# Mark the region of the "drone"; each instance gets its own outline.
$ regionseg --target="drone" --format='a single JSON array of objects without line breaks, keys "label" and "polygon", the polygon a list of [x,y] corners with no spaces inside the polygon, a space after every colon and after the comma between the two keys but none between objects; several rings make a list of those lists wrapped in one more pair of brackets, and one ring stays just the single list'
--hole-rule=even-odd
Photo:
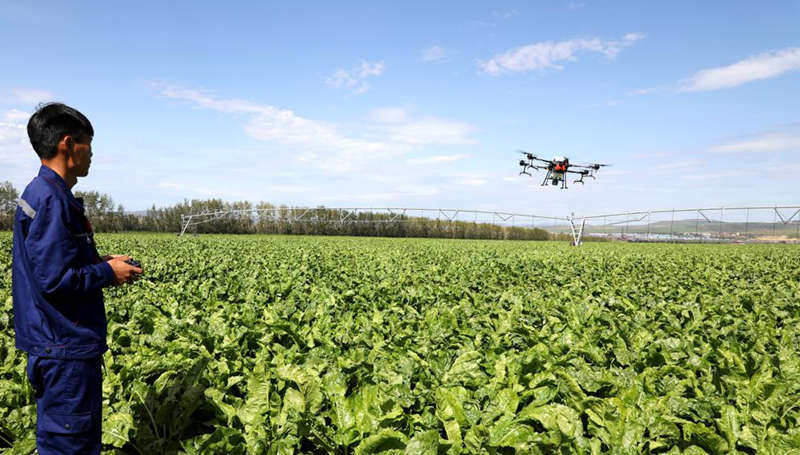
[{"label": "drone", "polygon": [[[601,168],[610,164],[593,163],[585,165],[571,164],[568,158],[560,156],[555,157],[551,160],[542,159],[528,152],[518,151],[527,158],[518,162],[523,168],[519,175],[523,175],[533,176],[528,170],[546,170],[546,174],[542,182],[541,186],[546,186],[549,180],[552,186],[561,184],[561,189],[567,189],[567,174],[575,174],[581,176],[572,182],[584,184],[584,178],[588,177],[595,179],[595,173]],[[576,167],[579,170],[571,170]]]}]

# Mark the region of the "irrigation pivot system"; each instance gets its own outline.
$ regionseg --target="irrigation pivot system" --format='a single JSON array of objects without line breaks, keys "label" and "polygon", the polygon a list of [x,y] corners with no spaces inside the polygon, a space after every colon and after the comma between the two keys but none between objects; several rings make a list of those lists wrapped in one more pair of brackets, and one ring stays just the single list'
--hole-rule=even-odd
[{"label": "irrigation pivot system", "polygon": [[420,219],[437,220],[448,222],[462,221],[463,222],[488,223],[506,226],[533,227],[541,227],[565,222],[566,218],[528,214],[494,211],[454,209],[404,208],[336,208],[318,207],[314,208],[302,207],[277,207],[264,209],[226,210],[185,215],[181,216],[181,236],[188,228],[217,220],[235,217],[246,217],[254,222],[313,223],[398,223],[415,221]]},{"label": "irrigation pivot system", "polygon": [[332,223],[340,225],[362,223],[407,223],[423,220],[435,220],[446,223],[450,222],[487,223],[507,227],[535,228],[571,236],[573,245],[580,245],[585,237],[601,237],[621,239],[629,241],[704,242],[800,242],[800,206],[774,206],[690,208],[623,212],[582,216],[572,214],[568,216],[554,216],[481,210],[412,208],[375,208],[277,207],[273,208],[217,211],[182,215],[180,235],[197,226],[217,220],[234,218],[248,220],[253,223]]},{"label": "irrigation pivot system", "polygon": [[693,208],[623,212],[579,217],[586,222],[588,235],[618,238],[630,241],[715,242],[800,242],[800,206],[751,206],[704,208]]}]

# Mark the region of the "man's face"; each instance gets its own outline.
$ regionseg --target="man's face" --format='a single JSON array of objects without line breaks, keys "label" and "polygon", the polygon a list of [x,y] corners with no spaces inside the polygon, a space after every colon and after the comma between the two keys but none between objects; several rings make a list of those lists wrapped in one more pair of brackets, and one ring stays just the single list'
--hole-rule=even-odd
[{"label": "man's face", "polygon": [[73,171],[75,176],[80,177],[84,177],[88,175],[89,169],[91,162],[91,158],[93,154],[91,145],[93,137],[86,135],[80,134],[82,135],[69,136],[72,138],[71,142],[72,146],[67,149],[69,149],[68,160],[68,165]]}]

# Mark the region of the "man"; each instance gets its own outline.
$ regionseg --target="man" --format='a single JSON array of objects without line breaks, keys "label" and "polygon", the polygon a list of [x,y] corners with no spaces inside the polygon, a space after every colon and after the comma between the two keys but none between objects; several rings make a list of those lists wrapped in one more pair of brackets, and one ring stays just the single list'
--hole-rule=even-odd
[{"label": "man", "polygon": [[96,249],[91,226],[84,213],[82,200],[74,197],[71,190],[79,178],[88,175],[92,155],[91,144],[94,132],[90,121],[77,110],[59,103],[51,103],[39,107],[29,120],[27,129],[30,141],[42,164],[37,177],[32,180],[21,196],[14,220],[12,286],[16,347],[28,353],[27,374],[35,392],[37,404],[37,445],[39,454],[99,454],[101,448],[102,392],[101,356],[108,348],[106,342],[107,325],[102,291],[103,287],[132,281],[143,270],[126,263],[128,256],[116,255],[100,258]]}]

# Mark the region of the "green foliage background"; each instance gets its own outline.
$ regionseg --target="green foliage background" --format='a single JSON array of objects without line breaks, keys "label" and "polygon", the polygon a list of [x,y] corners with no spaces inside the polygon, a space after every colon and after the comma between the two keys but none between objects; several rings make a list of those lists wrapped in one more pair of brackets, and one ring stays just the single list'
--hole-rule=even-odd
[{"label": "green foliage background", "polygon": [[[391,454],[547,453],[800,454],[800,248],[786,245],[733,245],[589,244],[573,249],[564,243],[322,237],[128,235],[98,235],[102,253],[130,253],[145,264],[146,274],[136,284],[106,290],[110,352],[106,354],[104,444],[109,453]],[[25,356],[14,350],[10,282],[11,234],[0,233],[0,447],[11,453],[31,453],[35,412],[25,373]]]}]

